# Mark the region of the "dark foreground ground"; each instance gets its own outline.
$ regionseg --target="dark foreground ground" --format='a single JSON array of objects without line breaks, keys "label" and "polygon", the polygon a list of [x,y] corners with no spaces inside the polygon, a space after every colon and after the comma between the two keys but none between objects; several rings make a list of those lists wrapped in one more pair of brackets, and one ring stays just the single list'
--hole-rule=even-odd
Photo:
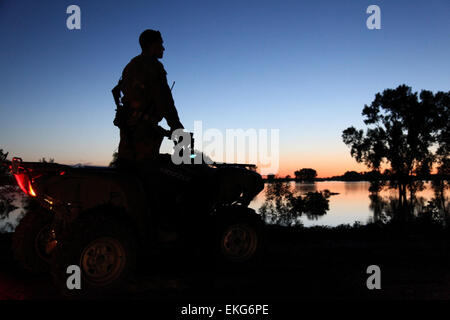
[{"label": "dark foreground ground", "polygon": [[[131,290],[118,298],[125,299],[153,300],[226,301],[240,299],[257,302],[281,300],[330,299],[360,299],[364,300],[393,299],[450,299],[449,245],[444,236],[438,233],[398,236],[393,236],[381,230],[329,229],[306,229],[296,230],[271,227],[266,230],[266,247],[264,257],[254,269],[233,271],[219,270],[202,265],[192,268],[185,268],[186,262],[171,256],[166,266],[157,271],[147,272],[144,266]],[[24,300],[49,299],[62,299],[52,284],[50,275],[32,275],[20,270],[13,260],[10,250],[11,234],[0,234],[0,299]],[[381,290],[369,290],[366,285],[366,280],[370,275],[366,273],[368,265],[378,265],[381,269]]]}]

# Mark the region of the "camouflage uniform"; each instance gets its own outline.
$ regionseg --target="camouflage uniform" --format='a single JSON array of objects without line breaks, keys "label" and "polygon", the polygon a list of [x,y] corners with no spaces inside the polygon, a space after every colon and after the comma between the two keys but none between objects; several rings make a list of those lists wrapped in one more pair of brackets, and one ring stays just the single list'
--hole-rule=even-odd
[{"label": "camouflage uniform", "polygon": [[165,118],[171,129],[183,128],[178,115],[171,92],[167,82],[166,72],[162,64],[157,58],[141,54],[132,59],[124,69],[122,75],[122,81],[121,90],[124,95],[121,102],[130,109],[128,117],[126,128],[121,131],[119,149],[119,159],[134,162],[138,162],[148,159],[154,159],[158,154],[163,138],[162,134],[156,129],[159,122]]}]

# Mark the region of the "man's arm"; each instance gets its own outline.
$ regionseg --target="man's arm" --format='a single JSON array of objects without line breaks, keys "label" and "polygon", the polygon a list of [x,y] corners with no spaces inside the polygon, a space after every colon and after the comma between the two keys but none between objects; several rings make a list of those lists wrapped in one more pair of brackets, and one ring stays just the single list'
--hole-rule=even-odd
[{"label": "man's arm", "polygon": [[175,106],[171,91],[167,83],[167,80],[165,76],[164,77],[165,82],[164,87],[164,93],[167,97],[168,102],[167,107],[165,110],[164,116],[167,122],[171,129],[175,130],[176,129],[184,129],[184,126],[181,124],[177,110]]},{"label": "man's arm", "polygon": [[174,103],[170,88],[167,82],[166,73],[161,63],[158,62],[157,70],[154,81],[155,85],[152,85],[150,96],[152,97],[158,116],[165,118],[169,126],[173,130],[180,128],[184,128],[179,119],[178,113]]}]

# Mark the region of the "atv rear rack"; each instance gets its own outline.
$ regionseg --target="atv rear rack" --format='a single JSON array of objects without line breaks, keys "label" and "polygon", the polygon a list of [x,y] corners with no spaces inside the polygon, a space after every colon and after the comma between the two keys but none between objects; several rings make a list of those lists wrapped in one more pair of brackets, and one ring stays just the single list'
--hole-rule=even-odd
[{"label": "atv rear rack", "polygon": [[251,170],[256,170],[257,166],[254,164],[250,164],[232,163],[221,163],[213,162],[211,165],[218,168],[232,167],[247,168]]}]

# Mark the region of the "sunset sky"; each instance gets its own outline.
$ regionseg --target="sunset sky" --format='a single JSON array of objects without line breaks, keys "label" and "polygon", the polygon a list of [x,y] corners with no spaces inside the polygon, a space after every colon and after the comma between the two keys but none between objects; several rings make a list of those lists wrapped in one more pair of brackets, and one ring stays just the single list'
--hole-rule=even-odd
[{"label": "sunset sky", "polygon": [[[58,163],[108,165],[119,141],[118,128],[113,126],[114,106],[111,91],[129,60],[140,53],[138,35],[147,28],[160,30],[164,38],[165,54],[162,61],[167,71],[169,84],[176,80],[173,94],[180,118],[187,130],[193,130],[195,120],[202,121],[204,129],[280,129],[280,176],[292,175],[295,170],[306,167],[316,169],[320,178],[340,174],[348,170],[365,170],[364,166],[355,163],[341,137],[342,131],[349,126],[363,127],[361,112],[364,105],[370,103],[377,92],[405,83],[415,90],[449,91],[450,87],[450,4],[449,0],[405,1],[320,1],[123,1],[41,1],[1,0],[0,5],[0,148],[27,161],[36,161],[41,157],[54,158]],[[81,30],[68,30],[66,26],[66,8],[73,3],[81,7]],[[366,26],[367,6],[377,4],[381,10],[381,30],[369,30]],[[168,152],[172,143],[165,141],[161,151]]]}]

